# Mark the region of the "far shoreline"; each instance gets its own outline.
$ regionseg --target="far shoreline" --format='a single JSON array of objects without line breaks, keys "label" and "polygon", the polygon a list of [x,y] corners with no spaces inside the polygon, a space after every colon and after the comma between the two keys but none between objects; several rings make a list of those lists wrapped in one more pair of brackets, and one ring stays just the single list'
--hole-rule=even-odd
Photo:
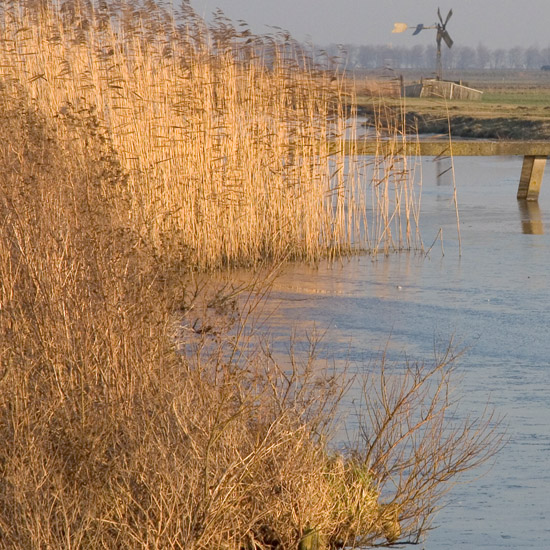
[{"label": "far shoreline", "polygon": [[449,135],[449,126],[452,137],[461,138],[506,140],[550,140],[550,71],[534,70],[523,70],[447,71],[444,76],[448,80],[462,82],[483,92],[482,101],[446,100],[442,98],[419,98],[399,97],[399,82],[411,83],[430,76],[420,71],[396,69],[391,71],[386,70],[354,71],[353,76],[357,96],[355,100],[358,115],[378,120],[384,128],[384,120],[380,120],[381,116],[395,116],[404,117],[406,131],[411,134],[438,134]]},{"label": "far shoreline", "polygon": [[[409,111],[404,114],[408,134],[438,134],[449,135],[449,126],[451,137],[462,138],[508,140],[550,140],[550,120],[502,117],[483,117],[463,115],[449,115],[445,118],[438,113],[424,113],[416,111]],[[356,108],[358,116],[373,117],[380,113],[375,114],[375,107],[360,105]]]}]

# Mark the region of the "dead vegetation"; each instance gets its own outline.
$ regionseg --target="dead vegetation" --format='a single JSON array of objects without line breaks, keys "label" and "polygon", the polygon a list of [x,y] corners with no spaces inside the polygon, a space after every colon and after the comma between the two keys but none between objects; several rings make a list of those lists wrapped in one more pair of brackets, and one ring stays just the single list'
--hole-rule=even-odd
[{"label": "dead vegetation", "polygon": [[[81,0],[3,2],[0,9],[0,75],[9,95],[13,86],[20,86],[43,114],[58,121],[62,130],[64,120],[88,111],[97,122],[95,130],[109,142],[127,176],[132,204],[129,221],[160,250],[171,252],[202,268],[241,265],[285,257],[308,260],[360,250],[415,248],[419,243],[394,241],[369,218],[378,206],[369,194],[370,170],[364,159],[345,157],[343,143],[355,135],[354,123],[347,118],[354,113],[342,100],[350,91],[339,75],[318,70],[303,49],[284,34],[256,37],[245,27],[234,28],[220,13],[210,28],[194,13],[186,1],[174,17],[152,2],[101,2],[96,5]],[[392,160],[396,167],[384,173],[393,191],[388,198],[397,217],[404,212],[403,188],[415,186],[410,176]],[[401,218],[402,223],[414,224],[413,220]]]},{"label": "dead vegetation", "polygon": [[[332,450],[329,437],[350,379],[316,362],[314,341],[309,353],[281,364],[244,330],[255,303],[236,308],[223,331],[196,330],[194,352],[182,352],[181,317],[192,306],[185,274],[197,259],[191,245],[176,247],[178,233],[164,215],[176,207],[172,196],[160,210],[160,181],[153,157],[134,172],[121,144],[145,144],[145,140],[123,142],[124,128],[130,136],[141,133],[158,142],[143,119],[132,129],[137,111],[127,111],[126,120],[107,128],[99,105],[80,99],[98,91],[92,84],[75,86],[73,101],[64,108],[46,89],[69,81],[64,71],[35,79],[5,79],[0,98],[0,335],[0,549],[154,548],[256,550],[271,548],[293,549],[313,535],[327,547],[417,539],[429,521],[442,490],[455,475],[488,459],[500,445],[490,416],[477,424],[448,425],[447,359],[396,380],[381,374],[378,398],[366,384],[362,442],[346,453]],[[94,26],[85,26],[77,10],[91,7],[72,3],[59,12],[73,23],[72,49],[87,48],[90,29],[106,29],[101,11],[92,11]],[[39,2],[40,22],[55,48],[65,40],[53,5]],[[11,44],[18,55],[44,55],[28,47],[36,27],[20,27]],[[4,32],[19,16],[30,17],[26,4],[2,4]],[[204,212],[191,218],[207,242],[212,225],[198,227],[198,221],[209,216],[218,223],[222,214]],[[233,300],[228,290],[208,302],[213,307],[224,307]],[[149,48],[146,34],[139,34],[135,47]],[[213,139],[201,126],[197,139]],[[138,63],[130,62],[137,74],[144,76]],[[45,89],[32,92],[38,80]],[[214,112],[201,111],[209,121]],[[153,224],[152,211],[161,216]]]},{"label": "dead vegetation", "polygon": [[[191,307],[175,264],[163,262],[139,235],[120,228],[129,207],[126,179],[103,141],[89,134],[86,120],[71,124],[72,139],[61,138],[44,117],[21,103],[14,109],[2,105],[0,160],[8,168],[1,177],[0,331],[1,353],[0,408],[0,547],[5,548],[295,548],[306,535],[331,547],[418,538],[423,532],[442,493],[455,475],[489,458],[500,444],[490,418],[456,428],[448,426],[448,357],[429,368],[409,368],[401,378],[391,378],[382,369],[377,388],[366,382],[360,443],[347,453],[338,454],[330,449],[330,427],[338,416],[338,404],[347,386],[345,374],[338,374],[315,361],[315,348],[281,366],[262,346],[244,338],[245,311],[235,314],[233,331],[199,333],[193,354],[182,354],[173,336],[179,332],[176,313]],[[208,304],[222,307],[222,294]],[[83,139],[89,139],[85,155],[80,146]]]}]

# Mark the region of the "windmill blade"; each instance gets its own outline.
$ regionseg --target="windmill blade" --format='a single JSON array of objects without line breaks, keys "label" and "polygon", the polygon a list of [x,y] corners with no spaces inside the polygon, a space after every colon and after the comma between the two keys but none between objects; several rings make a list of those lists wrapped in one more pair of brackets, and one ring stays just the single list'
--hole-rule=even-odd
[{"label": "windmill blade", "polygon": [[445,27],[451,17],[453,12],[452,13],[452,9],[451,8],[447,16],[444,24],[442,25]]},{"label": "windmill blade", "polygon": [[448,48],[451,48],[453,44],[453,40],[451,38],[449,34],[446,30],[442,30],[441,33],[438,33],[445,42]]},{"label": "windmill blade", "polygon": [[394,27],[392,31],[392,33],[400,33],[405,31],[408,27],[409,26],[405,23],[394,23]]},{"label": "windmill blade", "polygon": [[441,23],[441,25],[445,26],[444,25],[443,20],[440,12],[440,8],[438,6],[437,14],[439,19]]},{"label": "windmill blade", "polygon": [[416,27],[415,32],[414,30],[413,35],[417,35],[418,34],[425,28],[423,24],[418,24]]}]

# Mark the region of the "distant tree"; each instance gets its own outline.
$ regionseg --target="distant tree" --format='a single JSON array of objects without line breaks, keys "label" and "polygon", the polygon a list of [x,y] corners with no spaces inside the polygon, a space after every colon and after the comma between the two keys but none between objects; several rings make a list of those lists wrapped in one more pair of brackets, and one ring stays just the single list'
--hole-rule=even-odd
[{"label": "distant tree", "polygon": [[420,68],[429,68],[435,71],[436,57],[436,47],[432,45],[428,45],[425,49],[424,62]]},{"label": "distant tree", "polygon": [[[374,45],[334,44],[314,50],[328,63],[329,58],[339,66],[351,69],[375,69],[389,66],[394,69],[403,69],[407,68],[418,69],[435,70],[436,54],[436,45],[432,44],[425,46],[417,43],[410,46]],[[538,69],[543,65],[550,65],[550,46],[542,49],[534,45],[528,48],[516,47],[508,49],[499,48],[493,50],[480,43],[475,49],[471,47],[455,45],[452,49],[444,47],[442,60],[444,69],[503,69],[507,68],[518,69],[524,68]]]},{"label": "distant tree", "polygon": [[456,47],[451,49],[446,49],[443,56],[442,61],[444,69],[451,69],[451,70],[456,68],[457,52]]},{"label": "distant tree", "polygon": [[491,64],[491,51],[487,47],[480,43],[479,43],[476,50],[477,60],[477,67],[481,69],[489,68]]},{"label": "distant tree", "polygon": [[508,67],[508,52],[503,49],[496,49],[493,53],[493,68],[497,69],[504,68]]},{"label": "distant tree", "polygon": [[417,44],[410,49],[410,53],[408,57],[409,62],[408,65],[411,68],[417,68],[424,58],[425,52],[425,46]]},{"label": "distant tree", "polygon": [[543,64],[542,59],[541,53],[538,47],[530,47],[525,50],[524,58],[525,62],[525,66],[528,68],[537,69]]},{"label": "distant tree", "polygon": [[476,52],[472,47],[464,46],[466,47],[461,47],[458,53],[458,58],[457,69],[469,69],[476,68]]},{"label": "distant tree", "polygon": [[550,65],[550,46],[546,48],[542,49],[540,53],[541,57],[540,59],[541,61],[541,66],[544,65]]},{"label": "distant tree", "polygon": [[525,50],[518,46],[512,48],[508,51],[509,61],[509,68],[514,68],[518,69],[521,68],[525,68]]}]

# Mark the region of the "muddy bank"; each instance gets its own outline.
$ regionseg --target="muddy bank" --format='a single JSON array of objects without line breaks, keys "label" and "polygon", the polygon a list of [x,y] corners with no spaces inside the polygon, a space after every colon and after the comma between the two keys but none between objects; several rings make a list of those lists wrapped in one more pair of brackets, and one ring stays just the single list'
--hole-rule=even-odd
[{"label": "muddy bank", "polygon": [[479,118],[459,115],[451,116],[449,120],[417,113],[407,113],[406,120],[409,131],[421,133],[448,133],[450,120],[451,135],[454,137],[495,139],[536,140],[550,139],[550,122],[543,120],[515,119],[507,118]]},{"label": "muddy bank", "polygon": [[[411,111],[405,114],[405,121],[408,133],[415,134],[448,134],[450,122],[451,136],[459,138],[500,139],[529,140],[550,140],[550,121],[545,119],[512,118],[508,117],[481,117],[461,115],[452,115],[448,118],[439,114],[428,114]],[[379,111],[375,115],[374,110],[363,106],[360,110],[361,115],[373,120],[376,116],[382,126],[393,127],[390,119],[394,121],[399,118],[392,114],[381,120]]]}]

